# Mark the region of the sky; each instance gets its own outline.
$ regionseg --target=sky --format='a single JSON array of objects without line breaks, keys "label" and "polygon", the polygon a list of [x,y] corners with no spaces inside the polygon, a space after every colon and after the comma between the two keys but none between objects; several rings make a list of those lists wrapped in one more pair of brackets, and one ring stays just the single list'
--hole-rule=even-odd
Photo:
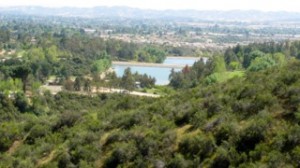
[{"label": "sky", "polygon": [[0,0],[0,6],[4,7],[13,6],[35,6],[58,7],[67,7],[65,6],[74,7],[83,7],[106,6],[126,6],[145,9],[165,10],[168,9],[185,9],[208,10],[250,10],[273,11],[281,11],[300,12],[300,0]]}]

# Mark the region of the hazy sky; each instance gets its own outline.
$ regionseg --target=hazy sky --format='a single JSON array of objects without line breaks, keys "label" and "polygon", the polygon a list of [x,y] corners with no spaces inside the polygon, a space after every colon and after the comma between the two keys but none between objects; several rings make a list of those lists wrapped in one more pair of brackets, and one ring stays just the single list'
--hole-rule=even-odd
[{"label": "hazy sky", "polygon": [[140,8],[147,9],[156,9],[160,10],[165,9],[187,9],[210,10],[231,10],[233,9],[248,10],[252,9],[266,11],[279,11],[277,10],[285,11],[289,11],[300,12],[300,0],[0,0],[0,6],[17,6],[32,5],[54,7],[70,6],[77,7],[82,7],[105,6],[127,6]]}]

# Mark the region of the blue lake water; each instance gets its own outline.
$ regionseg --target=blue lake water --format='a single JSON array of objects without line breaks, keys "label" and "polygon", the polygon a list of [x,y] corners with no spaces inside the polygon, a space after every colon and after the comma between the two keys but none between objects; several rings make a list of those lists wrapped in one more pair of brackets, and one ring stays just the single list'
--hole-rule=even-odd
[{"label": "blue lake water", "polygon": [[[149,67],[145,66],[143,67],[139,66],[125,65],[113,65],[113,67],[118,77],[119,77],[123,76],[124,70],[129,67],[131,68],[131,72],[133,73],[137,72],[140,74],[147,74],[147,75],[155,78],[156,80],[156,84],[159,85],[167,85],[169,82],[169,77],[172,68],[160,67]],[[183,58],[167,57],[163,64],[174,65],[187,65],[191,66],[192,65],[198,60],[200,59],[196,58]],[[176,68],[175,71],[179,71],[182,69]]]}]

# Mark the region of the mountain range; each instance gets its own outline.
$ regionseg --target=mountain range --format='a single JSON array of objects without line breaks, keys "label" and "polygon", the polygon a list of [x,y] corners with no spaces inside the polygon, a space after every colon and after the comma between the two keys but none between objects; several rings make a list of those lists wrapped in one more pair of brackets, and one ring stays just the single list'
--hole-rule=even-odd
[{"label": "mountain range", "polygon": [[117,18],[140,19],[190,19],[195,20],[218,21],[300,21],[300,12],[287,12],[283,11],[273,12],[266,12],[253,10],[241,11],[243,10],[220,11],[208,11],[186,10],[150,10],[119,6],[113,7],[108,7],[102,6],[90,8],[79,8],[69,7],[53,8],[34,6],[20,6],[16,7],[0,7],[0,14],[28,15],[49,16],[77,17],[100,18]]}]

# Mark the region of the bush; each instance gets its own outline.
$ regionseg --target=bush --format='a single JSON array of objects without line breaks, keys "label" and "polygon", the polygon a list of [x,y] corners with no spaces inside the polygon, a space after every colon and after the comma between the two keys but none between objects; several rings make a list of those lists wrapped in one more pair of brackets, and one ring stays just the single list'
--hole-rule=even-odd
[{"label": "bush", "polygon": [[187,168],[189,167],[189,163],[188,161],[184,159],[183,155],[179,154],[175,154],[174,158],[172,158],[170,162],[167,166],[167,168]]},{"label": "bush", "polygon": [[243,131],[238,139],[238,140],[236,143],[237,146],[236,147],[237,151],[241,153],[244,152],[248,153],[250,151],[254,149],[256,145],[257,144],[263,140],[264,140],[264,136],[263,131],[264,133],[264,128],[262,127],[253,125],[249,127],[244,130]]},{"label": "bush", "polygon": [[36,139],[39,138],[46,136],[47,134],[51,132],[51,130],[50,126],[49,126],[45,124],[41,125],[43,124],[38,124],[36,125],[31,129],[29,134],[26,140],[27,143],[30,144],[34,144]]},{"label": "bush", "polygon": [[222,148],[218,148],[216,151],[216,156],[214,158],[210,167],[213,168],[228,168],[230,164],[230,160],[229,160],[227,151],[226,150]]},{"label": "bush", "polygon": [[199,134],[198,135],[185,137],[179,144],[179,149],[178,149],[180,153],[191,159],[197,156],[201,158],[199,159],[203,159],[208,156],[212,154],[212,153],[215,149],[215,146],[213,140],[209,137]]},{"label": "bush", "polygon": [[105,161],[104,167],[107,168],[115,168],[119,166],[117,165],[123,164],[127,162],[129,162],[136,157],[137,153],[137,150],[134,144],[135,143],[130,142],[126,143],[122,143],[117,145],[112,152],[111,156]]},{"label": "bush", "polygon": [[27,99],[24,94],[20,93],[17,93],[15,97],[15,105],[18,109],[19,111],[23,113],[24,112],[26,112],[29,108],[29,104],[27,100]]},{"label": "bush", "polygon": [[8,150],[9,148],[13,143],[13,142],[21,137],[20,134],[21,132],[19,126],[14,122],[5,122],[0,124],[0,152],[3,152]]}]

